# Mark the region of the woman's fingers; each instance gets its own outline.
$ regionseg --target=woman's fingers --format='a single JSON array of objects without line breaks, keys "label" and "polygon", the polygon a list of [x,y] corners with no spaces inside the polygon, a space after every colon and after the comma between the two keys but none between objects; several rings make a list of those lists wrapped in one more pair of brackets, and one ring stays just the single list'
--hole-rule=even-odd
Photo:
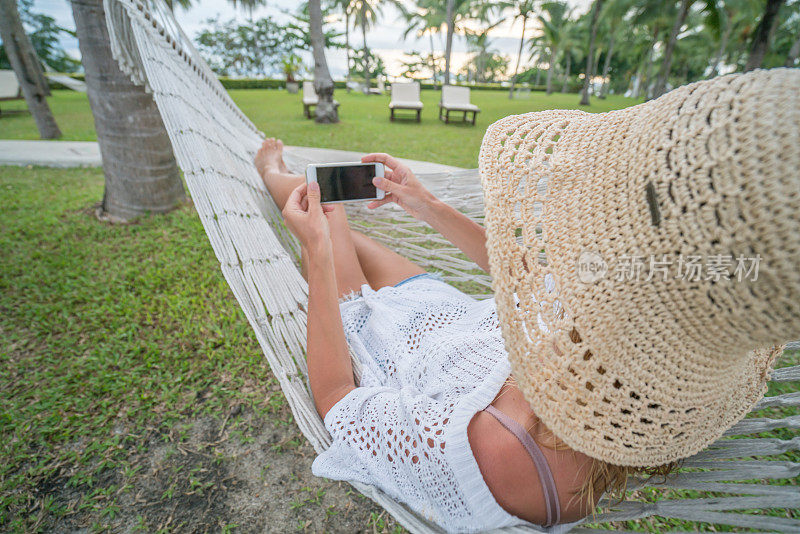
[{"label": "woman's fingers", "polygon": [[382,206],[395,200],[394,196],[390,193],[385,195],[383,199],[371,201],[367,206],[368,209],[375,209]]},{"label": "woman's fingers", "polygon": [[373,185],[377,188],[387,193],[397,193],[401,191],[402,185],[398,183],[385,178],[375,177],[372,181]]},{"label": "woman's fingers", "polygon": [[308,201],[308,210],[319,210],[321,203],[321,193],[319,185],[317,182],[311,182],[308,186],[307,193],[306,197]]},{"label": "woman's fingers", "polygon": [[406,167],[401,162],[392,156],[388,154],[384,153],[372,153],[364,156],[360,159],[364,163],[375,162],[379,162],[396,171],[400,169]]},{"label": "woman's fingers", "polygon": [[306,183],[302,183],[292,191],[286,202],[284,206],[284,211],[289,210],[294,210],[307,211],[302,206],[301,201],[302,203],[305,199],[308,187]]}]

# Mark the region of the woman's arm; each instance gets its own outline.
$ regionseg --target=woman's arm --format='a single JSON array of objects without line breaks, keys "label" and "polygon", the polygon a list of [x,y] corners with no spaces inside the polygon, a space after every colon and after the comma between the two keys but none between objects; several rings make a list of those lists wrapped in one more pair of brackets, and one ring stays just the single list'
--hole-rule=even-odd
[{"label": "woman's arm", "polygon": [[409,168],[390,155],[382,153],[375,153],[363,157],[361,162],[381,162],[387,167],[385,179],[375,178],[374,185],[387,193],[384,199],[372,202],[367,206],[372,209],[394,201],[412,216],[429,224],[485,271],[489,273],[489,266],[485,232],[484,228],[462,213],[438,199],[423,186]]},{"label": "woman's arm", "polygon": [[337,290],[330,241],[327,241],[327,250],[309,252],[308,278],[309,292],[307,326],[307,362],[310,384],[316,407],[320,417],[324,418],[330,408],[355,388],[352,365],[344,334],[337,296]]},{"label": "woman's arm", "polygon": [[328,208],[320,204],[319,184],[313,183],[309,186],[302,184],[292,192],[283,209],[283,217],[290,230],[297,236],[307,253],[309,294],[307,324],[307,362],[310,385],[317,411],[323,419],[330,408],[355,388],[352,365],[344,334],[338,302],[332,248],[326,214]]},{"label": "woman's arm", "polygon": [[440,200],[435,199],[423,214],[422,220],[439,232],[449,241],[477,264],[485,272],[489,273],[489,265],[485,230],[482,226],[459,211]]}]

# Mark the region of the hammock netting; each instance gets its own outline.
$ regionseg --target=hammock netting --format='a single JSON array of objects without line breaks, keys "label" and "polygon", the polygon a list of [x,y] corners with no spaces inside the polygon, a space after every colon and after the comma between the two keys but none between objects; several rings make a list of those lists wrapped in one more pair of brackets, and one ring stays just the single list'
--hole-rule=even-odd
[{"label": "hammock netting", "polygon": [[[305,358],[307,286],[299,271],[299,245],[286,228],[252,161],[264,136],[235,105],[161,0],[104,0],[112,49],[123,70],[152,93],[161,114],[195,206],[226,279],[254,331],[275,376],[279,381],[299,428],[318,453],[330,446],[330,437],[316,411],[308,384]],[[772,417],[745,418],[710,447],[684,462],[686,469],[665,481],[631,479],[629,488],[667,490],[654,502],[630,500],[611,506],[605,495],[600,504],[602,511],[592,523],[633,520],[656,516],[768,531],[800,531],[800,489],[797,485],[800,465],[794,452],[800,450],[800,415],[785,415],[800,405],[800,391],[764,398],[753,411],[769,409]],[[480,298],[490,296],[490,278],[437,233],[396,208],[385,208],[380,217],[362,208],[349,208],[350,224],[426,268],[443,273],[444,279]],[[479,222],[483,221],[483,201],[477,169],[418,176],[433,193]],[[382,506],[403,526],[413,532],[443,532],[438,527],[373,486],[353,482],[353,487]],[[800,365],[774,370],[772,382],[800,381]],[[285,161],[293,171],[303,173],[307,161],[287,151]],[[685,498],[670,490],[701,491],[700,497]],[[512,527],[502,532],[532,532],[531,528]],[[353,358],[356,378],[360,377],[360,363]],[[780,516],[764,514],[766,509],[779,509]],[[579,526],[575,532],[601,532]],[[774,432],[771,437],[755,437],[761,432]],[[773,437],[777,429],[787,440]],[[799,349],[798,344],[789,344],[789,350]]]}]

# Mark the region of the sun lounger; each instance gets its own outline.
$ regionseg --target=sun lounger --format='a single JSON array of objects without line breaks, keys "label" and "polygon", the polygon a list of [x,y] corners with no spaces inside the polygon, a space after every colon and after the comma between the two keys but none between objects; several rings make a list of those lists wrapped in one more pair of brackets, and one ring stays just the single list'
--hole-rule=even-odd
[{"label": "sun lounger", "polygon": [[395,120],[395,110],[400,109],[416,111],[416,121],[420,123],[423,105],[420,99],[420,84],[416,82],[395,82],[391,85],[390,118],[391,122]]},{"label": "sun lounger", "polygon": [[383,78],[379,78],[377,82],[377,87],[369,89],[369,94],[371,94],[382,95],[385,91],[385,84]]},{"label": "sun lounger", "polygon": [[16,100],[24,98],[21,90],[21,87],[13,70],[0,70],[0,101]]},{"label": "sun lounger", "polygon": [[[312,118],[312,107],[318,105],[318,96],[315,91],[313,81],[303,81],[303,92],[302,99],[304,116],[309,119]],[[339,103],[334,98],[333,103],[334,107],[338,109]]]},{"label": "sun lounger", "polygon": [[466,87],[446,85],[442,87],[441,100],[439,104],[439,120],[443,119],[445,123],[449,123],[449,115],[451,111],[458,112],[462,112],[462,121],[467,122],[467,113],[472,113],[471,123],[474,125],[476,120],[476,116],[480,109],[470,102],[470,89]]}]

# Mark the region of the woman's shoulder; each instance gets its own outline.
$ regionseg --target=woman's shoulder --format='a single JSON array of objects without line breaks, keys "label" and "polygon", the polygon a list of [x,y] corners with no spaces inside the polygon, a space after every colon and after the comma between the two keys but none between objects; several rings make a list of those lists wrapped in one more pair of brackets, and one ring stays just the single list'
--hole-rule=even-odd
[{"label": "woman's shoulder", "polygon": [[[536,466],[520,441],[488,412],[478,411],[468,425],[467,433],[474,456],[486,484],[498,505],[510,514],[538,525],[547,523],[547,510],[544,493]],[[592,461],[590,457],[572,450],[554,450],[548,447],[540,446],[555,481],[561,509],[561,523],[574,521],[590,514],[593,506],[588,506],[586,499],[572,498],[585,482]],[[519,401],[509,395],[502,403],[496,402],[497,407],[528,428],[537,428],[541,424],[531,411],[528,418],[520,416],[524,412],[514,410],[510,403]],[[535,441],[539,433],[535,429],[532,433]]]}]

